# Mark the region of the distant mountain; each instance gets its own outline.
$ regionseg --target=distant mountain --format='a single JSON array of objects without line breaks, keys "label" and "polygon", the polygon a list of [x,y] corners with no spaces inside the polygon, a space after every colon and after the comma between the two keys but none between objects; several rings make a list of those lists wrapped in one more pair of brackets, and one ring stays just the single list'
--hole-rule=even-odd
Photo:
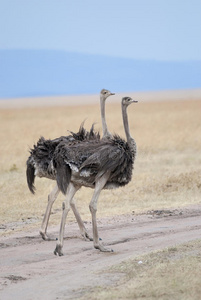
[{"label": "distant mountain", "polygon": [[66,51],[42,50],[0,50],[0,98],[10,98],[32,96],[64,95],[75,94],[96,94],[103,88],[107,88],[115,92],[119,92],[178,89],[189,89],[201,87],[201,61],[175,62],[154,61],[137,60],[96,55],[92,55],[64,52]]}]

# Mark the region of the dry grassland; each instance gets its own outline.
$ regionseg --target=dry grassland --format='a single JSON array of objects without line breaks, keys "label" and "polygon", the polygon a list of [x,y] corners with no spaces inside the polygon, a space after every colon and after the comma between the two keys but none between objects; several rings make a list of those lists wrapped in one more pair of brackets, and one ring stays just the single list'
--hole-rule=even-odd
[{"label": "dry grassland", "polygon": [[84,295],[81,299],[97,300],[118,299],[142,299],[179,300],[199,300],[201,291],[200,279],[201,273],[201,240],[197,240],[192,242],[175,247],[173,247],[158,251],[131,259],[113,267],[105,272],[111,275],[122,273],[123,277],[114,287],[98,287],[94,288],[88,293]]},{"label": "dry grassland", "polygon": [[[110,191],[103,191],[99,200],[98,218],[114,215],[134,212],[139,213],[152,209],[158,209],[182,206],[201,202],[201,101],[196,101],[189,99],[189,101],[155,102],[151,103],[141,102],[128,108],[131,135],[135,138],[138,148],[138,154],[135,164],[132,182],[126,187]],[[25,226],[40,226],[47,202],[47,196],[55,184],[52,180],[36,178],[36,196],[31,195],[26,183],[26,163],[29,147],[36,143],[39,137],[52,138],[68,134],[67,130],[77,131],[81,122],[86,118],[85,127],[88,128],[95,121],[97,130],[101,129],[99,105],[93,105],[61,107],[48,107],[16,109],[1,109],[0,114],[0,202],[0,224],[3,231],[21,230]],[[106,110],[109,130],[124,136],[121,113],[120,104],[114,103],[110,104],[108,99]],[[91,189],[82,188],[76,195],[78,207],[84,219],[89,220],[90,216],[88,204],[93,192]],[[61,206],[64,196],[60,195],[54,205],[51,217],[50,224],[60,224]],[[75,219],[71,212],[67,220],[71,221]]]}]

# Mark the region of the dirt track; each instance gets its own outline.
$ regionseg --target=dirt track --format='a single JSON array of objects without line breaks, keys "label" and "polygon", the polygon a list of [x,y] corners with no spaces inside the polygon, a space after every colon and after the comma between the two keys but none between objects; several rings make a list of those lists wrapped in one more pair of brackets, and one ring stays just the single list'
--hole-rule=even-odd
[{"label": "dirt track", "polygon": [[[41,239],[37,231],[33,232],[25,232],[7,237],[1,239],[0,260],[0,299],[7,300],[15,299],[16,300],[37,300],[74,299],[80,296],[91,287],[103,285],[111,285],[119,279],[121,274],[112,275],[102,271],[107,268],[131,257],[178,244],[201,238],[201,204],[187,208],[169,211],[160,211],[150,212],[145,215],[129,215],[107,219],[99,220],[99,233],[106,245],[111,245],[115,253],[101,253],[93,248],[92,242],[87,242],[81,239],[79,234],[78,227],[76,223],[66,225],[66,236],[64,246],[64,256],[60,257],[54,256],[53,251],[56,245],[55,241],[46,242]],[[52,228],[49,233],[56,238],[57,235],[57,229]],[[91,228],[91,224],[86,224],[90,233]]]}]

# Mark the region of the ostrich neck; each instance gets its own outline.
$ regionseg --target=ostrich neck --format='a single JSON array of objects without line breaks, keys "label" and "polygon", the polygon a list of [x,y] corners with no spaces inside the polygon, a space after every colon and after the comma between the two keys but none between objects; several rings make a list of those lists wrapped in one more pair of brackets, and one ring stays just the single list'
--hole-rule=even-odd
[{"label": "ostrich neck", "polygon": [[102,126],[103,134],[103,138],[107,136],[110,136],[111,135],[108,130],[105,118],[105,101],[102,96],[100,99],[101,112]]},{"label": "ostrich neck", "polygon": [[130,134],[129,126],[128,122],[127,107],[122,105],[122,112],[123,120],[124,128],[126,136],[127,141],[129,145],[130,147],[131,145],[133,140]]}]

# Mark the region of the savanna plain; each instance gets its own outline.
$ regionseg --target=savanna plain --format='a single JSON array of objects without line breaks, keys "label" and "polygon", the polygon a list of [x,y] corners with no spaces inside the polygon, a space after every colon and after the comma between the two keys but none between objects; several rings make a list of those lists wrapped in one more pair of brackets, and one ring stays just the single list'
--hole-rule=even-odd
[{"label": "savanna plain", "polygon": [[[188,98],[189,100],[140,102],[129,106],[128,112],[130,131],[137,144],[137,153],[132,180],[126,187],[108,191],[102,191],[99,199],[97,217],[100,221],[106,219],[111,220],[123,216],[136,216],[169,212],[169,216],[176,211],[182,212],[187,207],[200,207],[201,200],[201,101]],[[85,120],[85,126],[88,130],[94,122],[96,130],[101,130],[101,122],[98,95],[94,100],[94,104],[84,104],[80,101],[79,105],[59,106],[50,107],[46,106],[23,108],[0,108],[0,203],[0,233],[2,238],[12,237],[13,234],[22,236],[24,231],[38,231],[46,208],[48,195],[55,185],[53,180],[35,178],[36,194],[32,195],[28,189],[26,181],[26,161],[29,155],[29,151],[41,136],[52,139],[62,135],[68,135],[70,131],[78,131],[81,122]],[[195,240],[181,245],[177,245],[154,252],[135,257],[115,265],[105,271],[108,274],[121,274],[120,278],[111,284],[95,286],[76,296],[93,299],[200,299],[201,288],[201,258],[200,241],[196,237]],[[109,97],[106,104],[106,117],[110,132],[124,136],[121,112],[120,102],[110,103]],[[77,206],[83,219],[90,225],[91,217],[88,206],[94,190],[83,188],[76,194]],[[53,207],[49,227],[59,229],[64,196],[60,194]],[[67,218],[67,224],[73,224],[75,220],[71,211]],[[67,297],[62,299],[71,299]]]}]

